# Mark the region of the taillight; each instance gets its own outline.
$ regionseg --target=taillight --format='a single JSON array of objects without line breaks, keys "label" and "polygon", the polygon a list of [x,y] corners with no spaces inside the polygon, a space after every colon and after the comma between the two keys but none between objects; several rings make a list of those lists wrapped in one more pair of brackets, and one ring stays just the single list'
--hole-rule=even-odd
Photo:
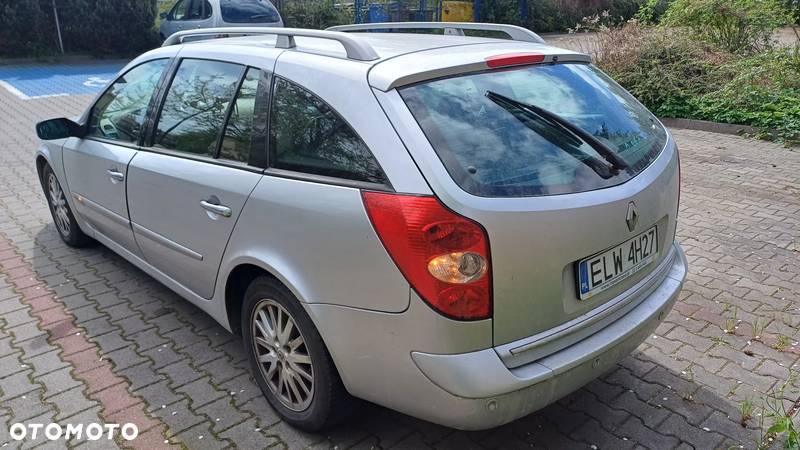
[{"label": "taillight", "polygon": [[362,195],[366,210],[378,235],[392,258],[412,287],[431,307],[448,317],[461,320],[476,320],[490,317],[492,301],[490,260],[488,238],[481,225],[449,210],[434,197],[372,192],[364,191]]}]

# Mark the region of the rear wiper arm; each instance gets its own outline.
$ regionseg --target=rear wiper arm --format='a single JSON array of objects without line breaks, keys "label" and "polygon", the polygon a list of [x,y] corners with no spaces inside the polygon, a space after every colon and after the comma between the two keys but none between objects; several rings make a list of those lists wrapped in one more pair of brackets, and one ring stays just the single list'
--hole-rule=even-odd
[{"label": "rear wiper arm", "polygon": [[[502,95],[492,91],[486,91],[486,97],[510,112],[509,108],[525,111],[527,116],[544,123],[556,130],[571,137],[570,142],[577,150],[581,141],[589,145],[610,164],[613,171],[612,176],[622,170],[626,170],[630,173],[630,166],[615,152],[595,137],[556,114],[534,105],[528,104]],[[611,178],[604,176],[599,172],[597,173],[606,178]],[[549,140],[548,136],[542,136]],[[589,164],[597,172],[596,168]]]}]

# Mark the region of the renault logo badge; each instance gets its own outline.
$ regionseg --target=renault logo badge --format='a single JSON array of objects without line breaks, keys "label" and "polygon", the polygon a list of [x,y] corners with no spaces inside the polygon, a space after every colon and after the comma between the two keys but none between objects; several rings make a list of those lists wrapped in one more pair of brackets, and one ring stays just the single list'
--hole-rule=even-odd
[{"label": "renault logo badge", "polygon": [[626,217],[626,221],[629,231],[633,232],[636,227],[638,221],[639,215],[636,209],[635,202],[629,202]]}]

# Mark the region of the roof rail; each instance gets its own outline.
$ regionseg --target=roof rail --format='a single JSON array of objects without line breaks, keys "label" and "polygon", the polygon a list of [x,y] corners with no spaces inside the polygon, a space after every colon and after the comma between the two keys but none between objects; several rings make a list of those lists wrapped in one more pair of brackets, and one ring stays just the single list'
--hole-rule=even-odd
[{"label": "roof rail", "polygon": [[294,37],[307,37],[338,41],[344,48],[348,59],[363,61],[371,61],[380,58],[373,48],[363,40],[349,34],[333,31],[328,31],[304,29],[261,27],[222,27],[190,30],[174,33],[165,40],[161,47],[184,43],[187,38],[212,39],[217,39],[238,36],[267,35],[277,35],[276,48],[283,48],[287,49],[296,47]]},{"label": "roof rail", "polygon": [[537,34],[525,28],[517,26],[505,24],[461,22],[386,22],[384,23],[370,23],[334,26],[326,29],[329,31],[346,31],[388,30],[395,29],[443,29],[445,35],[451,35],[464,36],[464,30],[488,31],[504,32],[513,40],[540,43],[546,42]]}]

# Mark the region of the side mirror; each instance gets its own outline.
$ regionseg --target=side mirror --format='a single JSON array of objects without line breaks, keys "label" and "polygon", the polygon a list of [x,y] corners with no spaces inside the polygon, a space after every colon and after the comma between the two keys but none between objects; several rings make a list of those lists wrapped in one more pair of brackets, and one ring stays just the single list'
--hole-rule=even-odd
[{"label": "side mirror", "polygon": [[82,138],[84,135],[84,127],[66,118],[56,118],[39,122],[36,126],[36,131],[39,138],[43,140],[51,140],[62,139],[70,137],[78,137]]},{"label": "side mirror", "polygon": [[166,12],[161,12],[159,15],[160,19],[162,20],[166,20],[168,16],[168,13]]}]

